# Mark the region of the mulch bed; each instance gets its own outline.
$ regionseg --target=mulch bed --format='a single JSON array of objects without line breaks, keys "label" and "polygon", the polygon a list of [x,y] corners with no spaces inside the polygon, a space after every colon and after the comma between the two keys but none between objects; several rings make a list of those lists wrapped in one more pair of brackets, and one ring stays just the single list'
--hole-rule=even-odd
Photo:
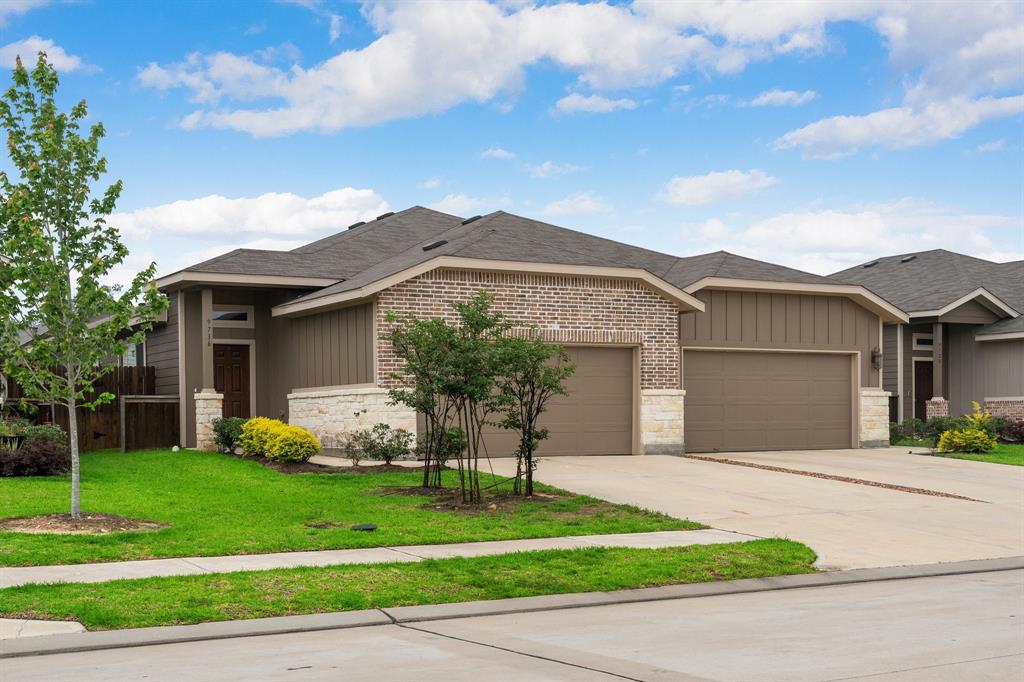
[{"label": "mulch bed", "polygon": [[504,492],[485,497],[481,503],[464,503],[461,498],[461,491],[456,488],[431,488],[403,486],[379,488],[380,495],[403,495],[432,497],[431,502],[425,503],[421,508],[475,515],[480,513],[511,511],[524,503],[533,502],[543,503],[566,499],[566,496],[535,492],[531,498]]},{"label": "mulch bed", "polygon": [[727,464],[783,473],[799,475],[887,489],[909,493],[978,502],[985,501],[964,496],[926,489],[885,483],[850,477],[833,475],[810,471],[793,469],[775,466],[715,457],[692,455],[680,455],[685,458],[702,461]]},{"label": "mulch bed", "polygon": [[113,514],[83,512],[78,520],[72,519],[70,513],[64,513],[27,517],[14,517],[0,520],[0,531],[34,534],[83,534],[102,535],[119,532],[146,532],[160,530],[168,525],[146,520],[132,519]]},{"label": "mulch bed", "polygon": [[253,461],[282,473],[357,474],[368,474],[414,472],[420,469],[391,464],[365,465],[334,467],[310,462],[300,463],[290,463],[273,461],[262,457],[251,457],[233,453],[221,453],[229,456],[244,460]]}]

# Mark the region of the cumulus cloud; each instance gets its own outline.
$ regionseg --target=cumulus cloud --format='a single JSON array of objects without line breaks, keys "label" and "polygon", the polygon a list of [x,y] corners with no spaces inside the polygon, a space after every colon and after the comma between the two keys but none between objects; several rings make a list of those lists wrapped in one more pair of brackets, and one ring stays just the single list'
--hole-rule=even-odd
[{"label": "cumulus cloud", "polygon": [[543,209],[544,214],[550,216],[564,216],[610,214],[613,210],[611,205],[604,199],[590,192],[577,192],[562,199],[550,202]]},{"label": "cumulus cloud", "polygon": [[695,206],[704,205],[730,199],[735,199],[778,183],[778,179],[758,169],[748,171],[732,170],[709,173],[705,175],[671,178],[658,197],[669,204]]},{"label": "cumulus cloud", "polygon": [[524,167],[533,178],[546,179],[572,174],[583,170],[582,166],[566,163],[559,163],[549,160],[538,164],[528,164]]},{"label": "cumulus cloud", "polygon": [[807,103],[816,98],[817,94],[814,90],[808,90],[801,92],[789,90],[772,89],[761,93],[756,98],[749,102],[749,106],[755,107],[766,106],[799,106]]},{"label": "cumulus cloud", "polygon": [[487,213],[509,206],[512,202],[508,196],[494,197],[476,197],[461,193],[456,194],[449,194],[428,207],[438,211],[459,216],[468,216]]},{"label": "cumulus cloud", "polygon": [[573,93],[555,102],[554,112],[565,114],[580,113],[607,113],[620,110],[631,110],[637,108],[637,102],[629,98],[611,99],[598,95],[583,96],[577,93]]},{"label": "cumulus cloud", "polygon": [[[38,52],[45,52],[49,63],[62,73],[67,73],[79,70],[93,71],[97,68],[87,64],[79,57],[68,53],[52,40],[33,35],[27,38],[0,46],[0,64],[9,68],[13,68],[19,55],[28,69],[35,63]],[[4,15],[0,14],[0,20]]]},{"label": "cumulus cloud", "polygon": [[499,147],[492,147],[481,153],[481,158],[491,158],[505,160],[511,160],[516,158],[516,154],[512,152]]},{"label": "cumulus cloud", "polygon": [[179,201],[117,214],[111,217],[110,222],[128,236],[137,238],[183,236],[214,239],[229,235],[259,234],[266,238],[311,238],[341,229],[354,222],[371,219],[389,210],[388,204],[372,189],[341,188],[308,199],[291,193],[268,193],[254,197],[231,198],[217,195]]},{"label": "cumulus cloud", "polygon": [[37,7],[41,7],[48,4],[50,0],[4,0],[0,5],[0,26],[4,25],[9,17],[18,16],[22,15]]},{"label": "cumulus cloud", "polygon": [[947,101],[931,103],[919,108],[906,106],[890,108],[861,116],[837,116],[826,118],[785,134],[776,140],[775,149],[800,149],[810,158],[837,158],[851,154],[863,147],[874,146],[896,149],[918,146],[939,140],[953,138],[987,120],[1011,116],[1024,112],[1024,94],[999,98],[987,97],[978,99],[956,98]]}]

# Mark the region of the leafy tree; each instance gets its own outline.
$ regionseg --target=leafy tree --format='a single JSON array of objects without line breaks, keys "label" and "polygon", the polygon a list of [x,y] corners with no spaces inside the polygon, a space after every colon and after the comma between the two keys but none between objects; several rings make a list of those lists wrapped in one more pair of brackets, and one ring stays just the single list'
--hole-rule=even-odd
[{"label": "leafy tree", "polygon": [[11,86],[0,99],[0,124],[7,133],[7,148],[16,177],[0,172],[0,303],[0,356],[4,368],[31,398],[64,407],[68,410],[72,466],[71,517],[80,517],[80,477],[76,407],[92,408],[113,398],[109,393],[94,394],[93,384],[117,365],[111,363],[131,344],[140,342],[158,314],[167,306],[167,299],[151,284],[156,267],[153,263],[124,287],[105,283],[114,267],[122,265],[129,254],[116,229],[105,223],[122,191],[122,182],[116,181],[99,195],[91,188],[107,170],[107,162],[98,152],[105,127],[96,122],[84,137],[80,131],[88,113],[83,100],[64,113],[55,102],[59,76],[42,52],[30,73],[18,58]]},{"label": "leafy tree", "polygon": [[523,478],[525,473],[525,496],[533,495],[533,473],[536,468],[535,452],[540,442],[550,437],[548,428],[538,426],[539,417],[546,411],[550,399],[554,396],[567,394],[564,382],[575,372],[575,366],[569,362],[569,355],[562,346],[544,341],[539,331],[533,330],[527,337],[504,337],[497,346],[498,360],[501,368],[497,384],[504,415],[498,425],[519,432],[519,445],[517,449],[517,467],[514,489],[517,494],[523,493]]}]

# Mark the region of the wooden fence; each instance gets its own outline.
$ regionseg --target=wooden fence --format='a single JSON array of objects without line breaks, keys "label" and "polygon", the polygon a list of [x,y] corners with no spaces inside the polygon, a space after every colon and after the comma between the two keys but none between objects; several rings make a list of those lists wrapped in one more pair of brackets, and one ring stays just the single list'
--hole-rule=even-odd
[{"label": "wooden fence", "polygon": [[[80,450],[119,448],[123,451],[142,448],[165,447],[179,443],[178,417],[178,396],[155,396],[155,367],[120,367],[101,378],[94,388],[93,396],[103,392],[113,393],[115,399],[94,409],[80,408],[76,410],[79,435]],[[36,423],[53,422],[68,431],[68,417],[66,409],[42,403],[35,403],[39,410],[29,418]],[[24,397],[24,391],[9,379],[9,399],[14,402]]]}]

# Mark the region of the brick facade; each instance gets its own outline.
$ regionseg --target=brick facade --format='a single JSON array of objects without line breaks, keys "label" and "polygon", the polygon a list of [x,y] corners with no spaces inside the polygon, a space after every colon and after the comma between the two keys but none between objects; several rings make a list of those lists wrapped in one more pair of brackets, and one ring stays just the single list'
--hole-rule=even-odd
[{"label": "brick facade", "polygon": [[939,397],[935,397],[926,401],[926,418],[929,419],[933,417],[945,416],[949,416],[949,401],[944,398]]},{"label": "brick facade", "polygon": [[[384,317],[389,312],[399,316],[440,317],[453,321],[458,317],[449,304],[467,300],[484,288],[495,296],[495,307],[511,320],[538,325],[547,340],[565,344],[628,344],[641,346],[641,389],[679,389],[679,369],[678,306],[638,282],[608,278],[520,273],[465,271],[440,268],[386,289],[378,295],[376,320],[379,336],[390,328]],[[392,386],[398,383],[393,377],[402,365],[387,341],[379,340],[377,356],[377,385]]]},{"label": "brick facade", "polygon": [[994,416],[1003,417],[1012,420],[1024,420],[1024,397],[1012,397],[1010,398],[989,398],[985,399],[984,408]]}]

